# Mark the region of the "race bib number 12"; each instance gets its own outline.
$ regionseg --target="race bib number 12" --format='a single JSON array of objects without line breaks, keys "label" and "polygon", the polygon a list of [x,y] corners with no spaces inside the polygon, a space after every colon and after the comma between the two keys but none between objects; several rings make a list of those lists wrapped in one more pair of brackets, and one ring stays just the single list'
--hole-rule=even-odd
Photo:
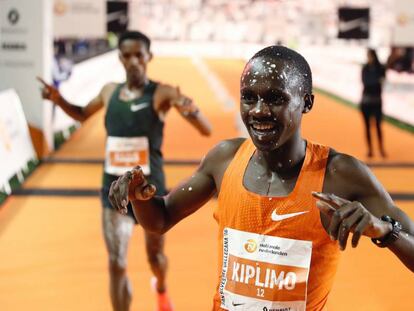
[{"label": "race bib number 12", "polygon": [[223,262],[221,282],[219,290],[221,298],[221,307],[226,310],[250,310],[301,311],[306,309],[306,293],[312,249],[312,243],[308,241],[296,240],[256,234],[237,230],[225,227],[223,234]]}]

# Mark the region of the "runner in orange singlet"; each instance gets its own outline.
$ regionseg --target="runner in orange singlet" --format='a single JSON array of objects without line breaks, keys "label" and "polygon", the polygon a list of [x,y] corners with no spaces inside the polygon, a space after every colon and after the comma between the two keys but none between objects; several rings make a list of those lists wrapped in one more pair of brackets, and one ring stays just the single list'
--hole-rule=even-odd
[{"label": "runner in orange singlet", "polygon": [[[301,170],[296,182],[289,194],[259,194],[247,189],[244,185],[243,178],[249,171],[249,162],[253,162],[250,169],[256,171],[254,159],[256,147],[250,140],[246,140],[239,148],[227,169],[222,180],[219,196],[218,207],[214,215],[219,224],[219,260],[222,264],[220,270],[219,286],[215,298],[215,310],[220,310],[220,304],[225,304],[229,309],[248,304],[259,310],[276,308],[290,310],[304,310],[306,300],[308,300],[308,308],[319,310],[325,303],[335,274],[339,250],[335,242],[331,241],[321,225],[320,214],[311,195],[313,190],[322,191],[326,164],[329,153],[329,148],[308,142]],[[225,248],[225,240],[230,247]],[[227,277],[221,278],[222,273]],[[289,181],[275,181],[285,183]]]},{"label": "runner in orange singlet", "polygon": [[346,248],[348,238],[352,232],[352,247],[357,246],[361,236],[368,236],[377,245],[391,250],[410,270],[414,272],[414,224],[402,210],[395,206],[388,193],[364,164],[352,157],[306,140],[301,135],[301,117],[311,110],[314,102],[311,71],[305,59],[293,50],[279,46],[271,46],[256,53],[248,62],[241,77],[241,115],[251,139],[238,138],[220,143],[207,154],[194,175],[164,197],[154,195],[155,187],[147,182],[139,167],[126,173],[111,185],[109,197],[112,204],[122,213],[126,212],[126,204],[131,201],[136,215],[143,227],[150,232],[164,233],[182,219],[196,211],[217,192],[219,196],[217,208],[214,214],[219,226],[219,263],[217,288],[213,310],[261,310],[265,311],[324,310],[333,282],[340,250]]}]

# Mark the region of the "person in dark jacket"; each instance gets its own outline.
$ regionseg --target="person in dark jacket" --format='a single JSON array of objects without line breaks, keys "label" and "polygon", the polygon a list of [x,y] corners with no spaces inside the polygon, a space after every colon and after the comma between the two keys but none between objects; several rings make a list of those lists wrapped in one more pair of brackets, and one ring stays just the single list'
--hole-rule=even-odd
[{"label": "person in dark jacket", "polygon": [[373,157],[373,152],[370,128],[373,119],[375,119],[376,128],[379,144],[380,153],[382,157],[387,157],[384,149],[383,136],[381,125],[383,113],[382,112],[382,89],[386,71],[384,66],[379,62],[376,51],[373,49],[368,49],[367,54],[367,63],[363,65],[362,72],[363,93],[360,106],[365,126],[368,149],[367,157]]}]

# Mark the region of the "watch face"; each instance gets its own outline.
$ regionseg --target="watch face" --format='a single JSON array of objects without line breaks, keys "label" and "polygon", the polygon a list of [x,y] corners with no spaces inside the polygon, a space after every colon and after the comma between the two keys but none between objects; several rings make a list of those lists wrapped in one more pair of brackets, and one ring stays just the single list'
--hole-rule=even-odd
[{"label": "watch face", "polygon": [[373,243],[382,248],[387,246],[399,239],[399,235],[401,230],[402,230],[402,226],[401,223],[395,220],[389,216],[385,215],[381,217],[382,222],[383,221],[388,222],[392,224],[392,231],[384,237],[381,239],[372,239]]},{"label": "watch face", "polygon": [[381,220],[392,223],[394,223],[394,221],[391,217],[387,215],[383,215],[381,218]]},{"label": "watch face", "polygon": [[381,217],[381,220],[388,222],[392,224],[393,228],[395,227],[400,230],[398,230],[399,232],[402,228],[402,227],[400,222],[395,220],[389,216],[387,215],[385,215]]},{"label": "watch face", "polygon": [[398,228],[399,230],[398,231],[402,230],[402,226],[400,222],[396,221],[395,220],[394,226]]}]

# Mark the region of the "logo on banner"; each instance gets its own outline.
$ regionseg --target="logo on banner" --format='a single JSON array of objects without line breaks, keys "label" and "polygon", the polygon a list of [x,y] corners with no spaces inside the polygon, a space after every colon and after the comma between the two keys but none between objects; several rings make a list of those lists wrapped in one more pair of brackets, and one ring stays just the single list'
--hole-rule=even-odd
[{"label": "logo on banner", "polygon": [[348,32],[355,29],[360,29],[364,31],[368,31],[369,27],[369,24],[365,17],[361,18],[355,19],[354,20],[344,21],[340,21],[339,24],[339,30],[342,32]]},{"label": "logo on banner", "polygon": [[397,21],[400,26],[406,26],[409,22],[409,18],[407,14],[402,13],[397,16]]},{"label": "logo on banner", "polygon": [[245,305],[245,303],[238,303],[232,302],[232,305],[235,307],[243,305]]},{"label": "logo on banner", "polygon": [[338,10],[338,21],[339,19],[338,28],[338,38],[345,39],[369,39],[370,13],[370,8],[359,8],[339,7]]},{"label": "logo on banner", "polygon": [[20,15],[16,8],[12,8],[9,12],[7,18],[8,16],[8,20],[11,25],[16,25],[18,22],[20,18]]},{"label": "logo on banner", "polygon": [[249,239],[249,241],[248,239],[244,245],[244,248],[247,252],[252,253],[254,253],[257,249],[257,244],[255,240],[253,239]]},{"label": "logo on banner", "polygon": [[55,0],[54,7],[54,13],[57,15],[63,15],[67,12],[68,8],[68,6],[66,2],[62,0]]}]

